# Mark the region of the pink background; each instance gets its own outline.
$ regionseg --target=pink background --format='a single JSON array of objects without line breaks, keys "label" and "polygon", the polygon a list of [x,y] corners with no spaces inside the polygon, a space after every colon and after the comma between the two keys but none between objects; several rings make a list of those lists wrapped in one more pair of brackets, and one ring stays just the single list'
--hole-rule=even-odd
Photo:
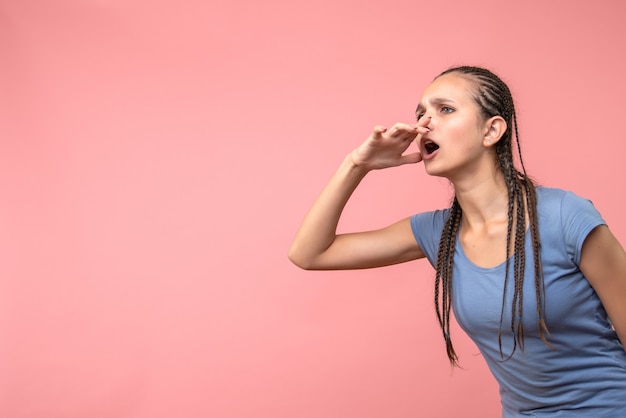
[{"label": "pink background", "polygon": [[[132,417],[298,418],[371,417],[497,417],[500,413],[497,388],[476,349],[455,327],[455,337],[464,370],[449,369],[431,301],[433,270],[426,261],[360,272],[304,272],[288,263],[287,246],[307,208],[347,152],[360,143],[374,125],[411,120],[422,89],[441,69],[465,63],[489,66],[509,82],[518,103],[522,142],[528,169],[542,184],[570,189],[593,200],[621,241],[626,243],[626,222],[622,216],[625,142],[624,128],[626,5],[623,1],[529,1],[519,2],[451,0],[447,2],[238,0],[220,3],[195,0],[1,0],[0,5],[0,416],[9,418]],[[372,174],[366,179],[347,209],[341,230],[378,227],[413,213],[446,205],[451,193],[446,182],[426,176],[420,164]]]}]

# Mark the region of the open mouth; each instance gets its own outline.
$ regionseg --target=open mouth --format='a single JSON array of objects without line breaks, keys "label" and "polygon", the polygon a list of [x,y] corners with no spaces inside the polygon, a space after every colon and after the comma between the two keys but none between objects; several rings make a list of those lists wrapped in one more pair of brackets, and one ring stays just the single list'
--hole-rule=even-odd
[{"label": "open mouth", "polygon": [[439,145],[438,145],[432,141],[428,140],[426,140],[423,145],[424,149],[425,150],[427,154],[431,154],[434,152],[438,149],[439,149]]}]

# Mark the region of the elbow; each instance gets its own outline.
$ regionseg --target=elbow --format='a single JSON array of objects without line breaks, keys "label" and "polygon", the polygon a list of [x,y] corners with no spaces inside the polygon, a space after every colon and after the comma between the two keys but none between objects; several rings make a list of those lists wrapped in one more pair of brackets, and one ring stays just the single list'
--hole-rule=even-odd
[{"label": "elbow", "polygon": [[314,268],[307,264],[296,259],[289,257],[290,261],[297,267],[303,270],[314,270]]},{"label": "elbow", "polygon": [[292,247],[291,247],[288,253],[288,259],[296,266],[304,270],[315,270],[312,260],[306,257],[299,253]]}]

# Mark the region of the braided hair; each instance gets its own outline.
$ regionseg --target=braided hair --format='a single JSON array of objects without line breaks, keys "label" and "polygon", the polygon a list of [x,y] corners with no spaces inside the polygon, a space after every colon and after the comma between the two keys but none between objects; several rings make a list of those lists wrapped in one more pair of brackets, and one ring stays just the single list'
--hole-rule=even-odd
[{"label": "braided hair", "polygon": [[[506,84],[497,76],[487,69],[469,66],[461,66],[448,69],[436,78],[452,73],[464,77],[474,85],[472,96],[485,120],[494,116],[501,116],[506,122],[508,128],[495,146],[498,167],[502,173],[506,184],[508,196],[508,222],[506,240],[506,270],[498,336],[500,354],[504,357],[502,349],[502,333],[510,266],[513,264],[513,284],[514,288],[511,309],[510,329],[513,339],[513,349],[507,358],[511,357],[518,346],[522,352],[524,348],[524,331],[522,322],[523,306],[523,285],[526,262],[525,239],[527,214],[532,245],[534,268],[535,296],[537,301],[538,329],[540,338],[549,345],[546,337],[549,333],[545,321],[543,309],[544,285],[540,254],[540,242],[538,228],[537,206],[535,185],[526,173],[522,158],[519,140],[517,121],[512,95]],[[452,343],[450,333],[450,315],[452,300],[452,273],[456,239],[462,216],[462,210],[455,196],[451,206],[449,216],[445,223],[439,245],[436,269],[435,286],[435,304],[437,315],[444,337],[448,358],[453,366],[458,365],[458,358]],[[521,167],[521,171],[514,166],[512,147],[513,131],[515,135],[517,153]],[[513,258],[507,256],[513,244]]]}]

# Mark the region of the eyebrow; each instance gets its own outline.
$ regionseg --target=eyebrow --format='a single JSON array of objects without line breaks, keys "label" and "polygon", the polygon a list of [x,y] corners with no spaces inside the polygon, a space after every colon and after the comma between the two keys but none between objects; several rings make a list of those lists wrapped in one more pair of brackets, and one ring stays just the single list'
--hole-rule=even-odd
[{"label": "eyebrow", "polygon": [[[434,97],[434,98],[430,99],[429,101],[430,103],[435,105],[446,104],[455,103],[455,101],[451,99]],[[418,113],[422,110],[423,110],[425,106],[422,103],[418,104],[418,105],[416,109],[416,113]]]}]

